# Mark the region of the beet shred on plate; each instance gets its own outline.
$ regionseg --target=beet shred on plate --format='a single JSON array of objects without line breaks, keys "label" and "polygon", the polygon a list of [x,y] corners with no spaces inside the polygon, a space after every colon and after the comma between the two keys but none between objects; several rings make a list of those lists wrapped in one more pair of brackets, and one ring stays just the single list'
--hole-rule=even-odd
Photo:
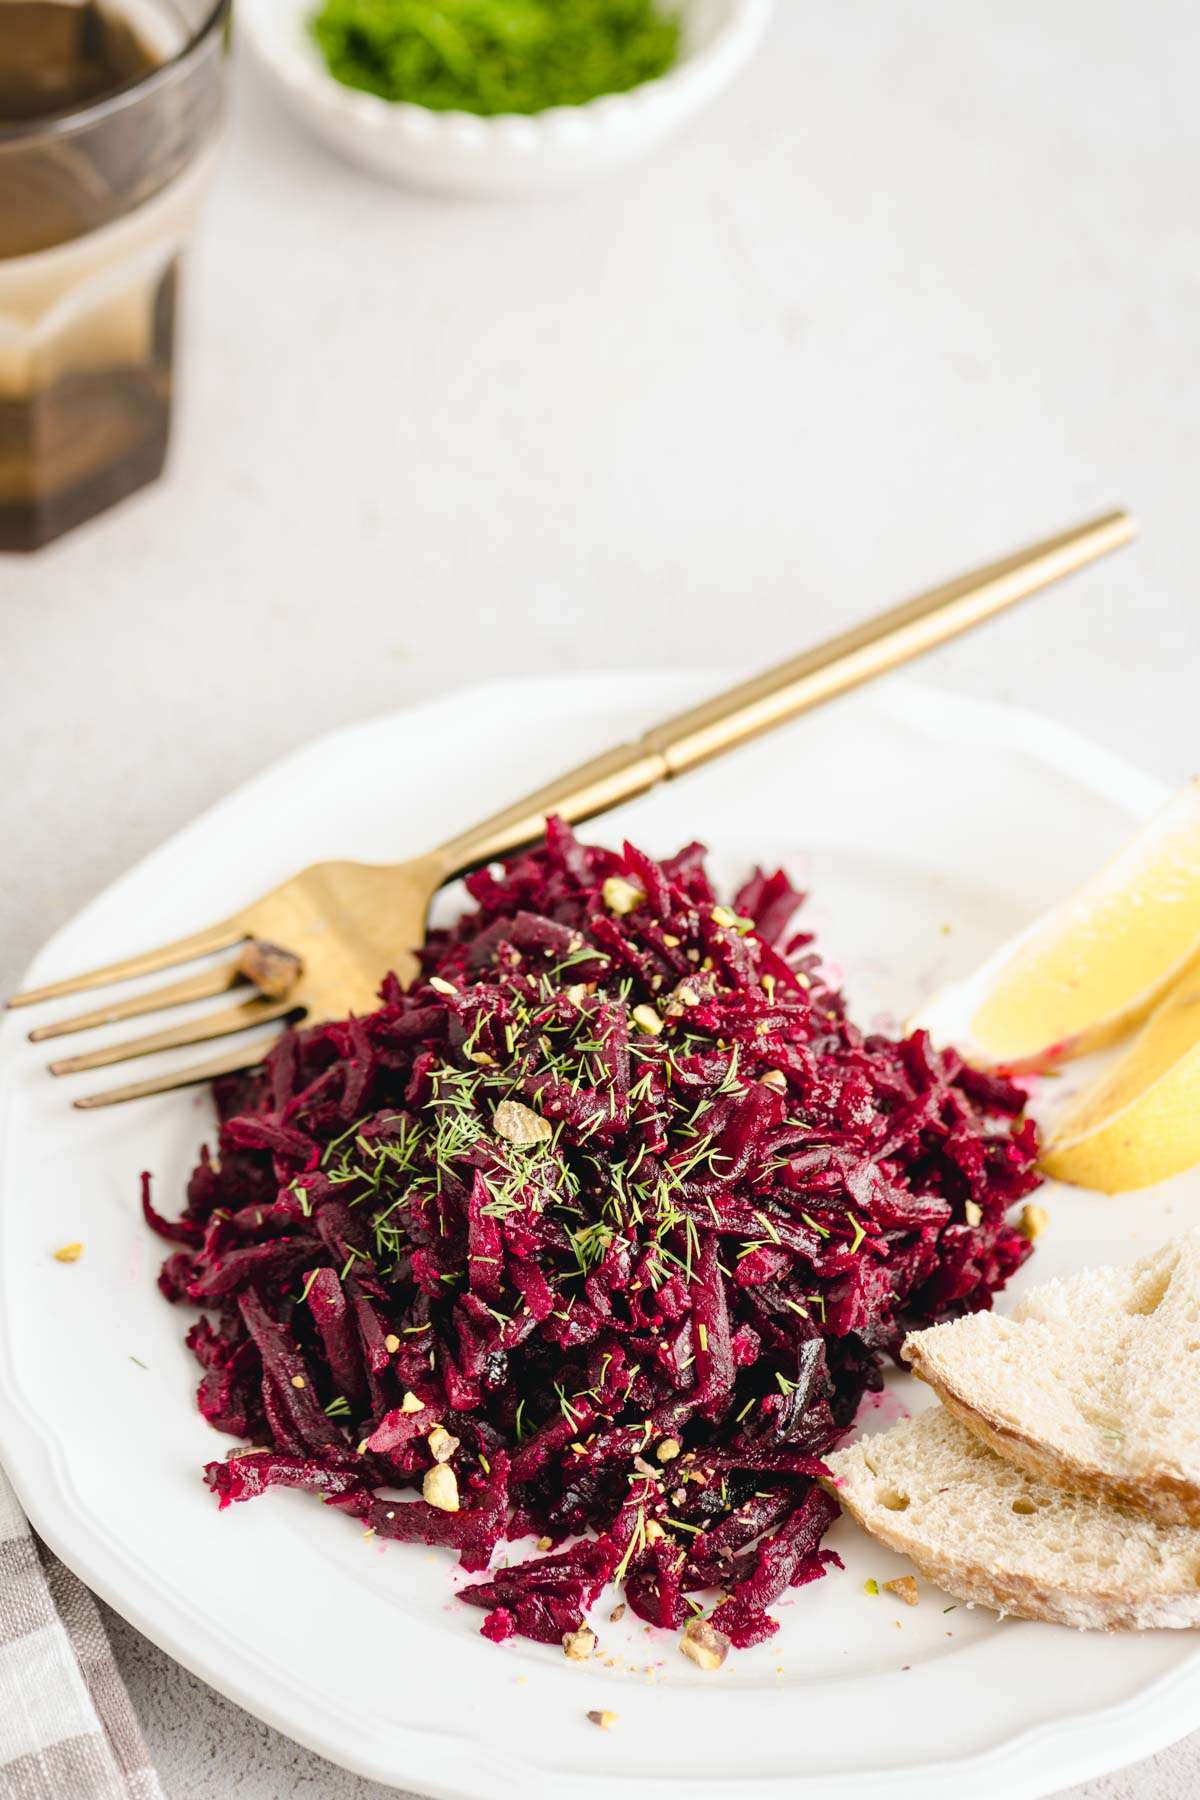
[{"label": "beet shred on plate", "polygon": [[[913,1035],[900,1041],[856,1029],[803,935],[787,936],[799,896],[782,874],[755,874],[727,909],[716,901],[698,845],[664,861],[582,845],[555,820],[542,846],[467,881],[476,909],[429,939],[420,980],[406,993],[389,977],[377,1013],[288,1035],[259,1074],[218,1083],[219,1157],[200,1156],[179,1222],[159,1218],[143,1185],[148,1222],[178,1246],[159,1277],[165,1295],[205,1309],[187,1339],[203,1369],[198,1405],[214,1427],[251,1443],[205,1471],[223,1507],[281,1485],[308,1489],[382,1538],[450,1547],[480,1578],[459,1596],[486,1611],[484,1634],[559,1643],[611,1581],[639,1618],[676,1630],[703,1608],[691,1595],[722,1591],[708,1622],[741,1648],[778,1628],[766,1608],[835,1560],[819,1546],[837,1508],[812,1478],[907,1329],[988,1304],[1031,1248],[1005,1214],[1036,1185],[1036,1137],[1018,1089]],[[493,1557],[501,1543],[534,1535],[540,1554]]]}]

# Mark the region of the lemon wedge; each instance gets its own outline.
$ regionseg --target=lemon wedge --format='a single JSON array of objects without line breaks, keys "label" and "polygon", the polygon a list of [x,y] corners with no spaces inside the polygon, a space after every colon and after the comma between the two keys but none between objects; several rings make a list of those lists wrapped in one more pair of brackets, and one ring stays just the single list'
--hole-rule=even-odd
[{"label": "lemon wedge", "polygon": [[1034,1070],[1103,1047],[1144,1019],[1200,954],[1200,782],[1197,778],[1173,798],[1100,873],[1029,932],[994,974],[969,1026],[969,1036],[974,1052],[989,1063]]},{"label": "lemon wedge", "polygon": [[1096,1084],[1082,1094],[1063,1115],[1043,1155],[1043,1171],[1057,1179],[1109,1193],[1124,1192],[1167,1179],[1200,1161],[1200,970],[1193,970],[1171,991],[1128,1049]]}]

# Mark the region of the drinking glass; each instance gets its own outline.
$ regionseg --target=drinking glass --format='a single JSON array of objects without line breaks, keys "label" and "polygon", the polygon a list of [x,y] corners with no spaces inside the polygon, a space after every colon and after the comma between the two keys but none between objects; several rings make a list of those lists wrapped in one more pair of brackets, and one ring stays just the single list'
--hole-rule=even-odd
[{"label": "drinking glass", "polygon": [[[177,271],[213,164],[223,109],[229,0],[80,0],[54,9],[25,0],[0,0],[0,346],[0,550],[30,550],[44,544],[157,478],[163,466],[169,436]],[[84,71],[94,65],[133,70],[116,90],[80,99]]]}]

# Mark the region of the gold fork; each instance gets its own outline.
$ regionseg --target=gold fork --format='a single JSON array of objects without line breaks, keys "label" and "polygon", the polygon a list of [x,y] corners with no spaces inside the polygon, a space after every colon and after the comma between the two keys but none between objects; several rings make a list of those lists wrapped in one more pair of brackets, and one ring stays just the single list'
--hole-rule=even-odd
[{"label": "gold fork", "polygon": [[[451,878],[536,840],[552,811],[576,822],[602,812],[942,643],[1134,537],[1137,525],[1124,511],[1114,511],[934,588],[648,731],[643,737],[598,756],[426,854],[392,867],[341,861],[318,863],[222,921],[170,943],[12,997],[8,1006],[25,1006],[120,982],[235,948],[237,956],[179,980],[41,1027],[28,1034],[35,1042],[148,1014],[248,987],[254,992],[229,1006],[189,1016],[187,1022],[50,1063],[52,1074],[70,1074],[303,1018],[309,1025],[372,1010],[380,980],[389,969],[411,982],[433,895]],[[242,1041],[219,1057],[74,1100],[78,1108],[105,1106],[203,1081],[260,1063],[281,1032]]]}]

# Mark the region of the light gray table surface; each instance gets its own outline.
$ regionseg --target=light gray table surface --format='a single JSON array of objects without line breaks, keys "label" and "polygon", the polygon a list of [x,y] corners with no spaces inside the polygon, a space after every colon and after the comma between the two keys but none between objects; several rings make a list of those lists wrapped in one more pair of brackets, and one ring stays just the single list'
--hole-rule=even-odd
[{"label": "light gray table surface", "polygon": [[[305,134],[250,69],[238,68],[231,135],[187,275],[180,406],[170,474],[156,489],[37,557],[0,564],[1,986],[11,986],[42,937],[136,858],[268,761],[320,731],[494,673],[766,662],[905,592],[1119,500],[1145,522],[1140,544],[927,663],[922,673],[945,688],[1032,704],[1174,782],[1194,772],[1197,756],[1196,446],[1200,13],[1185,0],[977,0],[781,4],[768,43],[736,87],[652,164],[561,198],[517,204],[453,202],[391,190],[341,164]],[[172,1800],[303,1795],[363,1800],[386,1791],[335,1770],[225,1702],[110,1614],[118,1655]],[[1079,1791],[1097,1800],[1168,1800],[1200,1791],[1200,1737]]]}]

